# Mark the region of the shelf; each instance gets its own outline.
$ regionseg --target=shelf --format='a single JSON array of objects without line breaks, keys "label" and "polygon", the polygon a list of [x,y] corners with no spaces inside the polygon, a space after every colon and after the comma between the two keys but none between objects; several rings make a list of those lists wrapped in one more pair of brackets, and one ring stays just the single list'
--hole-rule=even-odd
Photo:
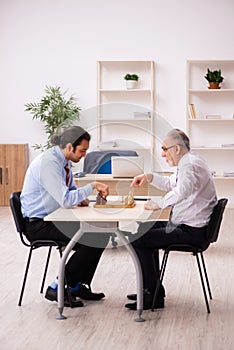
[{"label": "shelf", "polygon": [[151,93],[151,90],[149,89],[98,89],[99,92],[108,93],[125,93],[140,92],[144,92]]},{"label": "shelf", "polygon": [[140,63],[140,64],[145,63],[151,64],[153,62],[150,60],[117,60],[119,61],[113,60],[100,60],[102,61],[97,61],[103,64],[129,64],[131,65],[137,63],[137,64]]},{"label": "shelf", "polygon": [[189,118],[189,122],[234,122],[234,118],[193,118],[195,119]]},{"label": "shelf", "polygon": [[[122,147],[118,146],[114,147],[103,146],[100,145],[96,147],[98,148],[96,149],[101,150],[114,150],[112,151],[117,150],[132,150],[133,148],[128,146],[124,146],[124,144]],[[151,146],[147,147],[136,146],[135,148],[134,146],[134,150],[143,150],[147,151],[151,150]]]},{"label": "shelf", "polygon": [[189,59],[186,61],[190,64],[197,64],[195,65],[201,64],[205,65],[207,68],[207,64],[234,64],[234,60],[225,59],[221,60],[213,59],[206,60],[200,59]]},{"label": "shelf", "polygon": [[199,151],[197,150],[202,151],[234,151],[234,147],[204,147],[206,146],[202,147],[195,147],[191,146],[191,149],[194,150]]},{"label": "shelf", "polygon": [[234,177],[230,177],[220,176],[214,176],[213,179],[216,180],[234,180]]},{"label": "shelf", "polygon": [[117,119],[113,118],[112,119],[110,118],[100,118],[99,121],[101,122],[105,121],[103,122],[111,122],[115,123],[122,122],[131,122],[144,121],[151,122],[151,118],[115,118]]},{"label": "shelf", "polygon": [[188,89],[189,92],[198,93],[215,93],[230,92],[234,92],[234,89],[222,89],[224,88],[218,89],[208,89],[208,87],[205,91],[205,89]]}]

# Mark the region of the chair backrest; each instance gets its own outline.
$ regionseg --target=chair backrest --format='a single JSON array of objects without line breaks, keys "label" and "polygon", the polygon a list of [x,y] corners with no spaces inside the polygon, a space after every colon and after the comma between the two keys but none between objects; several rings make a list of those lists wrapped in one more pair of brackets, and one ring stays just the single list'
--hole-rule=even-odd
[{"label": "chair backrest", "polygon": [[106,150],[104,151],[95,151],[89,152],[86,156],[84,160],[84,164],[83,171],[89,174],[110,174],[112,173],[111,164],[111,157],[114,156],[138,156],[138,155],[136,151],[128,150],[118,150],[114,151]]},{"label": "chair backrest", "polygon": [[13,192],[10,197],[10,207],[12,212],[16,227],[17,230],[20,234],[24,233],[25,221],[22,214],[21,210],[21,206],[20,197],[21,192]]},{"label": "chair backrest", "polygon": [[218,236],[222,220],[223,216],[224,210],[228,201],[228,199],[224,198],[220,199],[219,198],[218,202],[214,208],[212,213],[210,219],[207,230],[207,238],[210,243],[218,241],[217,240]]}]

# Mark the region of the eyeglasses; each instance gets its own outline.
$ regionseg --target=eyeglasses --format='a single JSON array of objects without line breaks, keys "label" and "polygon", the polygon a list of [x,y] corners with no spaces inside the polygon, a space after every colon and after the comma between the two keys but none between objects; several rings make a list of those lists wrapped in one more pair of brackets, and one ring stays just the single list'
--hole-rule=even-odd
[{"label": "eyeglasses", "polygon": [[161,149],[165,152],[166,152],[170,149],[176,146],[176,145],[176,144],[169,147],[161,146]]}]

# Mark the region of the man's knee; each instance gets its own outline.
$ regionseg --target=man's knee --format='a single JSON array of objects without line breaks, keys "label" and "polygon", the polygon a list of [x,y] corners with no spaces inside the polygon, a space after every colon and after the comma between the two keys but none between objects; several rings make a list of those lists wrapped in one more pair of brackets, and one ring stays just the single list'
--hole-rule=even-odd
[{"label": "man's knee", "polygon": [[149,231],[154,227],[155,223],[155,222],[150,221],[148,222],[140,223],[138,229],[138,234],[141,235],[142,235]]}]

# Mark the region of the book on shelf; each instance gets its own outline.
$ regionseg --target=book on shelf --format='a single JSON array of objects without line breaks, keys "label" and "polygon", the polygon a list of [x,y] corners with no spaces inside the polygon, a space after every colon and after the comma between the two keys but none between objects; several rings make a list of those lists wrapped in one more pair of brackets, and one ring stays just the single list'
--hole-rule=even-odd
[{"label": "book on shelf", "polygon": [[232,143],[228,143],[226,144],[221,144],[221,147],[228,148],[234,148],[234,144]]},{"label": "book on shelf", "polygon": [[224,177],[234,177],[234,171],[224,171],[223,174]]},{"label": "book on shelf", "polygon": [[189,102],[188,107],[189,115],[191,119],[197,119],[197,116],[194,104],[190,103]]},{"label": "book on shelf", "polygon": [[134,118],[141,118],[139,119],[144,118],[142,119],[147,118],[151,118],[151,112],[147,111],[149,112],[134,112],[133,115]]},{"label": "book on shelf", "polygon": [[207,119],[221,119],[221,115],[215,114],[209,114],[204,117]]}]

